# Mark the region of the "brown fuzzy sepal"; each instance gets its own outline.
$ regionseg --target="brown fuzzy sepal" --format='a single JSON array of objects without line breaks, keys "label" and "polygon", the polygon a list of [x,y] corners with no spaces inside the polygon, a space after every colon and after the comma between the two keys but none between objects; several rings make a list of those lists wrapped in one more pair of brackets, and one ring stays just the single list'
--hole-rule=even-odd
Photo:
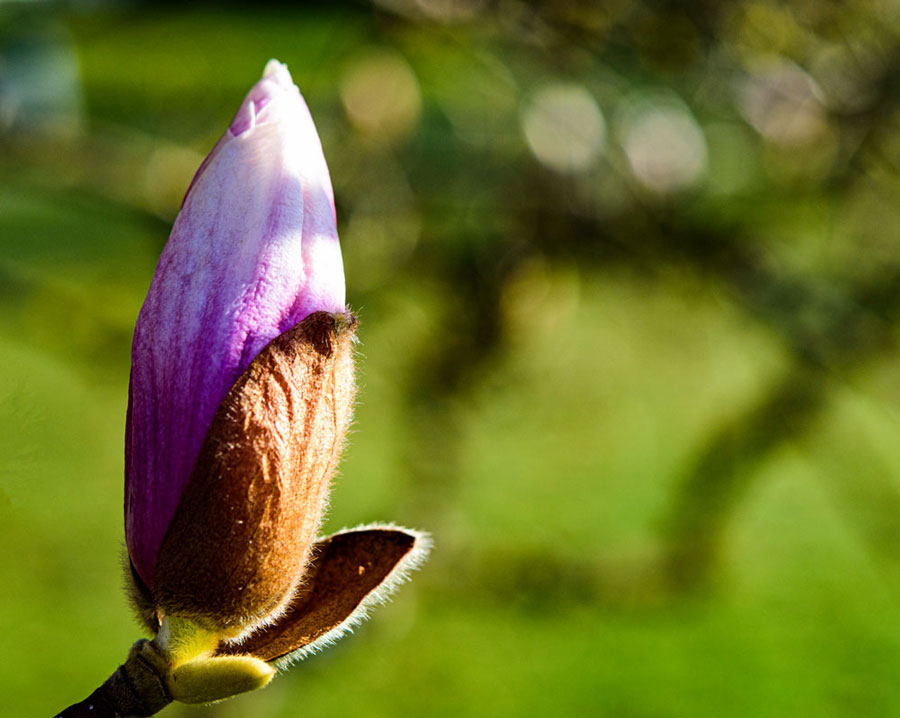
[{"label": "brown fuzzy sepal", "polygon": [[315,543],[312,560],[307,568],[303,586],[296,594],[288,609],[277,621],[240,642],[223,643],[217,651],[217,655],[235,655],[248,654],[281,668],[332,643],[367,617],[369,609],[382,602],[426,559],[431,546],[430,537],[424,533],[391,525],[372,525],[337,533]]},{"label": "brown fuzzy sepal", "polygon": [[[192,474],[165,537],[154,572],[152,600],[160,614],[184,617],[223,635],[241,635],[275,619],[284,610],[304,576],[350,419],[355,391],[352,347],[357,321],[351,313],[316,312],[268,344],[240,376],[216,412]],[[146,604],[140,613],[147,619]]]}]

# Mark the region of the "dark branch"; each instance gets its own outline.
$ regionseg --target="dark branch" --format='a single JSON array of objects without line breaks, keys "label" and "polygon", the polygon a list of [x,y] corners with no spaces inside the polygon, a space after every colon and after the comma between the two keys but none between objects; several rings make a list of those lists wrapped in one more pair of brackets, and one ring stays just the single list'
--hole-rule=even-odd
[{"label": "dark branch", "polygon": [[133,645],[126,661],[97,689],[86,699],[63,710],[55,718],[146,718],[156,714],[172,701],[161,672],[162,660],[147,639],[141,639]]}]

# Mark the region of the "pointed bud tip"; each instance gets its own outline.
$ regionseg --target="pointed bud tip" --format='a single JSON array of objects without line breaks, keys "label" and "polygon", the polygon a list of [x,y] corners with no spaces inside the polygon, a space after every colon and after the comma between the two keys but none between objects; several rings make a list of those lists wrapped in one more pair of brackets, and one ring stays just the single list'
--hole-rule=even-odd
[{"label": "pointed bud tip", "polygon": [[299,92],[294,83],[287,66],[274,58],[267,62],[261,78],[249,92],[237,113],[230,126],[231,133],[236,137],[254,128],[264,107],[276,97],[287,91]]},{"label": "pointed bud tip", "polygon": [[293,87],[294,83],[291,75],[286,65],[275,59],[270,59],[265,66],[263,74],[264,79],[272,80],[280,86],[286,89]]}]

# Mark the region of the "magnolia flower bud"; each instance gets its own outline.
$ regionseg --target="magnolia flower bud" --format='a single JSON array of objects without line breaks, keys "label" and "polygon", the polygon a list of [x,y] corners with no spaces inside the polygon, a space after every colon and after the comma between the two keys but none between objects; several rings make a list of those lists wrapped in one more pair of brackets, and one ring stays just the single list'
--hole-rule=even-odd
[{"label": "magnolia flower bud", "polygon": [[354,623],[428,553],[428,536],[392,526],[372,526],[317,540],[322,513],[350,419],[355,390],[353,360],[356,319],[345,307],[343,274],[331,186],[319,139],[304,101],[284,66],[272,60],[193,180],[158,265],[135,328],[126,433],[125,522],[131,594],[140,617],[156,638],[141,651],[153,658],[171,697],[187,702],[207,702],[266,684],[276,665],[320,647]]},{"label": "magnolia flower bud", "polygon": [[215,411],[231,387],[265,345],[315,311],[344,312],[344,281],[329,175],[312,119],[285,66],[273,61],[267,65],[263,78],[250,90],[232,124],[196,173],[158,265],[135,329],[126,435],[126,542],[135,570],[149,589],[154,587],[154,567],[167,530],[192,472]]}]

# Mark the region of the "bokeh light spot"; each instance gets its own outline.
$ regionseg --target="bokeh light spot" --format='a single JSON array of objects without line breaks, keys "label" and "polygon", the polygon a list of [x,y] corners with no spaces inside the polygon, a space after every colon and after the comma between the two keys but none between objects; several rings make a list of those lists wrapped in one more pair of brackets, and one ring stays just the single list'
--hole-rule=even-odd
[{"label": "bokeh light spot", "polygon": [[591,95],[582,86],[573,84],[553,84],[538,90],[525,105],[521,114],[522,126],[530,149],[541,163],[559,172],[566,173],[578,173],[592,167],[605,148],[606,126],[602,113]]},{"label": "bokeh light spot", "polygon": [[701,180],[707,171],[708,161],[707,145],[703,132],[687,108],[675,97],[640,98],[627,105],[622,115],[620,125],[620,137],[631,171],[640,184],[656,193],[667,194],[687,189]]},{"label": "bokeh light spot", "polygon": [[769,142],[780,147],[791,148],[813,144],[828,130],[820,90],[813,79],[802,69],[791,63],[779,60],[772,63],[749,78],[741,89],[738,106],[746,120]]},{"label": "bokeh light spot", "polygon": [[340,94],[343,105],[351,124],[363,134],[382,141],[393,142],[409,136],[417,127],[421,116],[421,94],[419,84],[413,71],[404,58],[398,54],[384,50],[374,50],[354,60],[345,71],[340,87]]}]

